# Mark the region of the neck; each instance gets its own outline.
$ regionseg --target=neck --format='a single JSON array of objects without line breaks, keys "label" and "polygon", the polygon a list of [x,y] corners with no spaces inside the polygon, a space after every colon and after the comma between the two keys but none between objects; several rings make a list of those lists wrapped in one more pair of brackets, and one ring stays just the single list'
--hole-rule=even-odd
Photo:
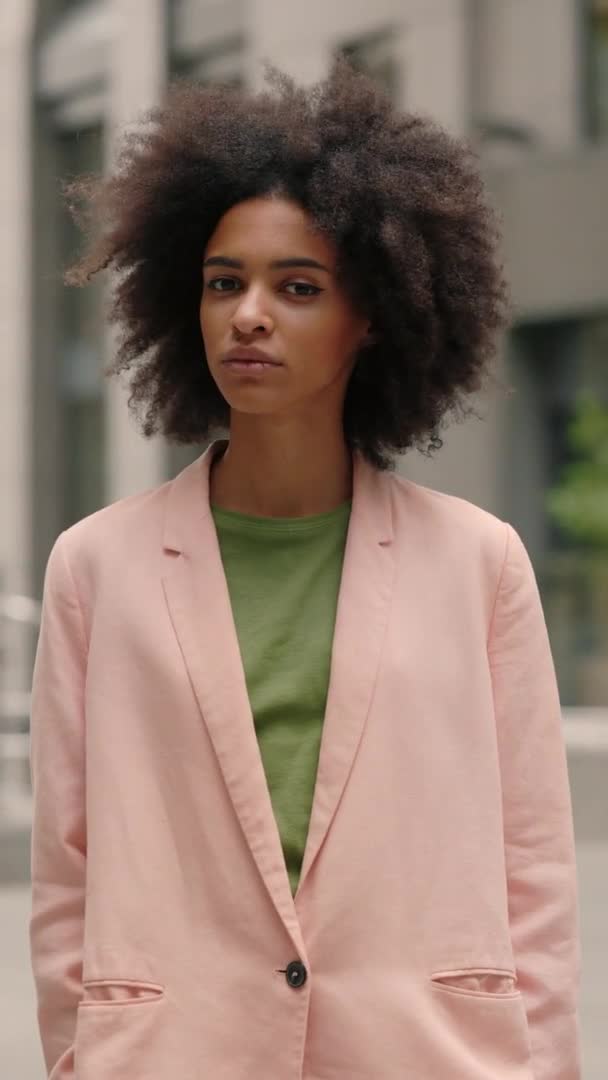
[{"label": "neck", "polygon": [[316,429],[306,424],[296,425],[269,418],[232,414],[229,443],[223,455],[212,467],[210,479],[210,500],[217,507],[254,515],[274,517],[297,517],[327,512],[348,500],[352,494],[352,457],[340,428],[318,425]]}]

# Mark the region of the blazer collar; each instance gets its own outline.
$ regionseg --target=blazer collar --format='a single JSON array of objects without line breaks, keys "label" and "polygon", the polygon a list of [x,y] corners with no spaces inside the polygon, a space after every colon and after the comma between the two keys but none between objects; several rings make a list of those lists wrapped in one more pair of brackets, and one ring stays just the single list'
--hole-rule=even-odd
[{"label": "blazer collar", "polygon": [[[187,553],[200,546],[202,522],[212,520],[210,505],[210,473],[214,458],[225,447],[227,440],[219,439],[213,441],[197,459],[178,474],[169,486],[163,537],[163,546],[170,551]],[[390,476],[375,468],[356,450],[353,455],[353,483],[352,516],[364,530],[369,539],[381,544],[390,543],[393,538],[393,525]]]}]

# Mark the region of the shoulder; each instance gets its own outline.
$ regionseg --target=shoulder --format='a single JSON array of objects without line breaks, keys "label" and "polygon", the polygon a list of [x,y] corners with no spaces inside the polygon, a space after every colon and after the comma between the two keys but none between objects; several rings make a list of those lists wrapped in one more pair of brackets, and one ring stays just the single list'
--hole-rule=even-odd
[{"label": "shoulder", "polygon": [[48,559],[47,577],[61,567],[78,582],[91,582],[106,568],[127,567],[161,544],[166,502],[172,481],[168,481],[149,490],[119,499],[82,519],[61,533],[55,542]]},{"label": "shoulder", "polygon": [[489,590],[495,592],[502,582],[521,576],[532,577],[533,573],[528,554],[518,533],[511,524],[468,500],[421,485],[395,472],[391,472],[389,482],[392,496],[396,543],[407,550],[417,552],[420,558],[431,560],[438,569],[448,569],[470,581],[472,576],[481,578]]},{"label": "shoulder", "polygon": [[420,485],[396,473],[391,473],[389,481],[392,493],[395,541],[402,561],[414,563],[417,573],[433,587],[439,583],[444,595],[457,597],[458,603],[470,605],[476,596],[480,599],[488,621],[498,629],[503,622],[519,622],[526,611],[532,619],[538,621],[541,604],[535,572],[526,548],[517,530],[509,523],[467,500]]},{"label": "shoulder", "polygon": [[81,547],[111,542],[113,538],[130,538],[142,528],[156,530],[162,528],[163,514],[167,497],[173,481],[169,481],[143,492],[122,498],[85,517],[64,532],[65,540],[68,547]]},{"label": "shoulder", "polygon": [[470,542],[474,539],[491,544],[496,544],[504,550],[507,541],[508,523],[490,512],[463,498],[445,493],[417,483],[396,472],[390,472],[390,482],[398,527],[407,519],[412,526],[413,521],[428,533],[438,532],[446,542],[453,542],[460,537]]}]

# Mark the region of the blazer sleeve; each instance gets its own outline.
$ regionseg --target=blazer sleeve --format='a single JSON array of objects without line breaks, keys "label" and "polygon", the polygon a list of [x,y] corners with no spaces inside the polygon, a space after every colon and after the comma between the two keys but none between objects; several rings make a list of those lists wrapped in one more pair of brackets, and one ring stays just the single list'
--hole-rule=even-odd
[{"label": "blazer sleeve", "polygon": [[85,784],[83,702],[87,650],[83,618],[65,549],[65,534],[61,534],[50,554],[46,569],[41,624],[33,675],[30,727],[30,765],[34,798],[31,843],[31,880],[30,953],[36,993],[38,1023],[48,1078],[52,1080],[74,1080],[73,1046],[78,1002],[81,996],[86,864]]},{"label": "blazer sleeve", "polygon": [[529,1028],[534,1080],[581,1080],[578,998],[580,973],[578,888],[571,800],[558,690],[545,621],[532,564],[518,534],[507,524],[506,552],[489,638],[489,652],[493,684],[501,770],[510,930],[519,988],[524,998]]}]

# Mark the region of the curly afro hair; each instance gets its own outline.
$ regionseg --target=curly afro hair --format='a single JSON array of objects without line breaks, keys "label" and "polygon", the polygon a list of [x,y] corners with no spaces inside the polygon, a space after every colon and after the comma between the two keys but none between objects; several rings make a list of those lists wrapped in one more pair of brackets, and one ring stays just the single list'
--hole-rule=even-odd
[{"label": "curly afro hair", "polygon": [[146,123],[124,135],[114,172],[105,178],[82,177],[64,187],[73,217],[91,237],[87,252],[65,274],[67,284],[84,284],[105,267],[117,271],[109,317],[122,330],[108,375],[130,371],[130,407],[141,417],[144,436],[160,431],[172,442],[201,444],[215,428],[229,425],[229,409],[207,368],[199,319],[203,251],[220,217],[233,205],[252,196],[279,193],[298,202],[336,245],[339,277],[350,295],[372,321],[376,341],[359,354],[345,396],[343,423],[346,442],[379,468],[392,467],[392,456],[414,446],[427,452],[442,444],[438,434],[447,414],[462,416],[472,410],[466,398],[481,387],[507,316],[507,289],[496,253],[500,238],[496,215],[487,202],[474,150],[467,142],[450,136],[431,119],[397,112],[385,93],[342,58],[334,61],[328,77],[312,88],[301,88],[274,67],[266,66],[267,87],[255,95],[229,87],[179,83],[172,87],[164,105],[147,113]]}]

